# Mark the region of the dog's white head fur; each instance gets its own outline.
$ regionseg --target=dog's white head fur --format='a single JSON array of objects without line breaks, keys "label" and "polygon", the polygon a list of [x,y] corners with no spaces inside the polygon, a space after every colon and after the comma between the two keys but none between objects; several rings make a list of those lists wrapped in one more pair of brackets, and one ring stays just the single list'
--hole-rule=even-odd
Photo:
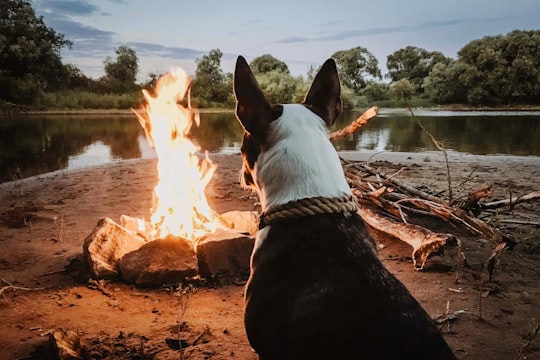
[{"label": "dog's white head fur", "polygon": [[248,65],[243,57],[239,57],[235,68],[234,88],[237,101],[236,114],[245,131],[242,147],[243,165],[243,183],[256,189],[259,195],[263,211],[270,207],[305,198],[318,197],[341,197],[350,195],[351,191],[345,179],[339,158],[328,138],[328,129],[340,113],[342,108],[339,81],[334,60],[327,60],[316,76],[303,104],[270,105],[266,100]]}]

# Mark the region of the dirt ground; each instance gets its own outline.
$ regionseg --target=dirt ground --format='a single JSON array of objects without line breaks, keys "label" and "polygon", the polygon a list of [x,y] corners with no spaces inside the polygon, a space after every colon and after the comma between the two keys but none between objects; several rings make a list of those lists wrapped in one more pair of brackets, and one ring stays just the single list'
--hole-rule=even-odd
[{"label": "dirt ground", "polygon": [[[155,289],[140,289],[120,281],[98,282],[88,278],[81,259],[83,241],[95,227],[98,219],[104,215],[117,221],[122,214],[148,219],[156,177],[155,160],[140,160],[75,171],[64,171],[0,185],[0,359],[50,359],[52,351],[48,342],[49,334],[60,329],[74,331],[87,345],[89,354],[96,359],[257,359],[246,338],[243,326],[243,289],[247,274],[220,277],[186,286],[172,286]],[[398,241],[390,241],[380,244],[380,256],[386,265],[410,290],[432,317],[450,315],[451,320],[441,324],[441,330],[459,359],[540,359],[540,334],[535,336],[540,316],[540,231],[537,226],[506,223],[504,218],[540,222],[540,203],[531,202],[515,206],[514,210],[503,209],[489,216],[492,222],[517,240],[519,244],[502,255],[490,292],[486,292],[483,266],[495,246],[489,240],[460,235],[469,266],[458,272],[454,262],[445,261],[446,266],[440,266],[433,258],[423,272],[413,270],[410,247]],[[489,183],[495,186],[494,200],[540,190],[540,158],[529,157],[477,156],[450,156],[450,164],[455,192],[462,196],[479,184]],[[396,176],[407,184],[444,192],[448,185],[441,154],[342,154],[344,158],[366,161],[390,174],[404,167]],[[236,154],[211,156],[219,168],[207,192],[212,206],[219,212],[256,209],[257,196],[239,187],[240,156]]]}]

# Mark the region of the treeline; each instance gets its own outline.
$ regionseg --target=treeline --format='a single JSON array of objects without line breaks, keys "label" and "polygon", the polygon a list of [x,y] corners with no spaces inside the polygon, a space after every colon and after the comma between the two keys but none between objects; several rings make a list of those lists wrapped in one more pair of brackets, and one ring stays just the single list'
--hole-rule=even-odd
[{"label": "treeline", "polygon": [[[459,50],[457,59],[448,58],[440,52],[409,46],[398,50],[387,56],[386,66],[388,73],[383,76],[377,60],[366,48],[359,46],[331,54],[337,64],[343,88],[342,94],[346,108],[360,108],[373,105],[384,106],[426,106],[456,104],[471,106],[505,106],[540,105],[540,30],[515,30],[505,35],[489,36],[472,41]],[[152,88],[161,74],[150,73],[144,83],[136,83],[139,68],[137,53],[126,45],[118,47],[114,56],[104,59],[104,76],[98,79],[89,78],[77,66],[62,63],[60,53],[63,48],[70,48],[72,44],[65,36],[46,26],[42,17],[37,17],[30,2],[26,0],[5,0],[0,2],[0,107],[5,109],[23,107],[31,109],[65,109],[128,108],[138,106],[142,101],[140,88]],[[222,52],[217,48],[196,60],[196,70],[193,78],[192,103],[199,108],[233,107],[232,74],[224,72],[221,67]],[[312,67],[304,76],[292,76],[286,63],[268,54],[253,58],[250,64],[261,86],[272,102],[294,102],[302,99],[317,69]]]}]

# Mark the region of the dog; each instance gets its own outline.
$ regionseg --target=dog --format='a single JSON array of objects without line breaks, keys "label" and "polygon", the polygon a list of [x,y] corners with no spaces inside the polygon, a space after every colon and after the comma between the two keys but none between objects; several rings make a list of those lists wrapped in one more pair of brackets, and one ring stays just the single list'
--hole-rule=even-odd
[{"label": "dog", "polygon": [[329,140],[328,130],[342,111],[341,90],[335,62],[330,58],[320,68],[302,104],[269,105],[245,58],[238,56],[233,80],[236,103],[236,116],[244,130],[241,153],[243,163],[241,181],[246,186],[254,188],[258,194],[262,210],[250,265],[251,271],[246,287],[244,323],[249,342],[261,360],[374,359],[455,359],[454,355],[430,317],[401,282],[390,273],[379,260],[374,243],[368,234],[344,175],[338,155]]}]

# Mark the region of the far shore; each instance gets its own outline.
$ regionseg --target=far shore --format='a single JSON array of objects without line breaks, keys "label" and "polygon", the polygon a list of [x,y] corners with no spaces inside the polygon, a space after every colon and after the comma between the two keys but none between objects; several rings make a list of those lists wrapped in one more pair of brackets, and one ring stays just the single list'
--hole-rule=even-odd
[{"label": "far shore", "polygon": [[[14,114],[27,115],[128,115],[133,114],[133,109],[53,109],[49,110],[34,110],[0,114],[0,116],[10,116]],[[454,111],[458,112],[473,111],[481,111],[485,112],[500,111],[502,112],[507,111],[540,111],[540,106],[536,105],[508,106],[492,107],[457,105],[444,105],[446,106],[426,107],[418,107],[412,108],[413,110],[432,111]],[[194,109],[201,113],[231,113],[235,110],[232,108],[222,108]],[[409,108],[389,107],[380,107],[380,109],[387,109],[393,111],[407,111]],[[353,111],[361,111],[365,108],[356,108],[354,109],[347,109]],[[136,112],[141,112],[141,109],[137,109]]]},{"label": "far shore", "polygon": [[[35,110],[6,114],[2,114],[5,116],[10,116],[14,114],[21,115],[133,115],[134,110],[139,113],[144,111],[141,109],[73,109],[54,109],[52,110]],[[211,109],[194,109],[201,113],[231,113],[235,110],[224,108],[215,108]],[[0,112],[0,118],[2,115]]]}]

